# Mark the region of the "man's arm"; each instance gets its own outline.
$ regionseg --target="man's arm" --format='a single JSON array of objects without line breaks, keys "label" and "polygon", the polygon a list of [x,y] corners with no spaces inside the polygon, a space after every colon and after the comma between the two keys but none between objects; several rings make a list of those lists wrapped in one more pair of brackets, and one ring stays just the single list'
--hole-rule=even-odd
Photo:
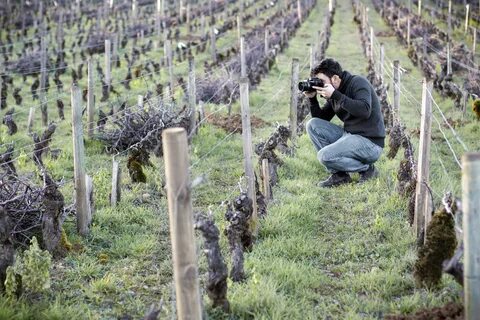
[{"label": "man's arm", "polygon": [[371,90],[367,80],[359,77],[354,85],[352,97],[348,97],[337,90],[334,91],[331,97],[333,100],[337,101],[344,110],[356,117],[365,119],[369,118],[372,110],[371,103],[372,103],[371,96]]},{"label": "man's arm", "polygon": [[315,118],[320,118],[324,120],[329,121],[334,117],[335,113],[331,105],[331,101],[327,101],[324,105],[322,109],[320,106],[316,96],[309,98],[311,115]]}]

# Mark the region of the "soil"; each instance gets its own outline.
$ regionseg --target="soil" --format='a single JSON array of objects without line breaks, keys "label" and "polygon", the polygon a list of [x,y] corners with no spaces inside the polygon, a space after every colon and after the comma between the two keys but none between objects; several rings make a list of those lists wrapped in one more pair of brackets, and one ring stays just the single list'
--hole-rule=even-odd
[{"label": "soil", "polygon": [[[228,115],[206,114],[207,121],[214,125],[222,128],[229,133],[235,132],[242,133],[242,123],[241,114],[233,114],[229,117]],[[250,116],[251,124],[251,128],[259,128],[269,124],[262,119],[255,116]]]},{"label": "soil", "polygon": [[423,309],[419,311],[412,315],[388,315],[384,318],[387,320],[464,320],[464,310],[463,305],[456,303],[449,303],[441,307],[436,307],[432,309]]}]

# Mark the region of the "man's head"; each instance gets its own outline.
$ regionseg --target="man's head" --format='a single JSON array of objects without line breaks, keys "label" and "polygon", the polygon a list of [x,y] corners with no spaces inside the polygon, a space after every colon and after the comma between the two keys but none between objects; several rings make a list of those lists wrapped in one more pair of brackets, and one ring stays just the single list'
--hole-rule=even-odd
[{"label": "man's head", "polygon": [[318,77],[328,84],[332,84],[335,89],[339,88],[341,81],[341,76],[343,72],[342,68],[338,62],[330,58],[326,58],[320,62],[320,64],[313,68],[311,72],[312,76]]}]

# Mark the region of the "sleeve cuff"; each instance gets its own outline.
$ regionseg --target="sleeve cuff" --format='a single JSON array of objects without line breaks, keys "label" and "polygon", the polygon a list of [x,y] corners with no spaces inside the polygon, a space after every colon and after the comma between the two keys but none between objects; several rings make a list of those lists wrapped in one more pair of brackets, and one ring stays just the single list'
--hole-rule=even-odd
[{"label": "sleeve cuff", "polygon": [[336,90],[332,93],[331,98],[331,99],[336,100],[336,101],[341,99],[342,95],[342,93],[340,91]]}]

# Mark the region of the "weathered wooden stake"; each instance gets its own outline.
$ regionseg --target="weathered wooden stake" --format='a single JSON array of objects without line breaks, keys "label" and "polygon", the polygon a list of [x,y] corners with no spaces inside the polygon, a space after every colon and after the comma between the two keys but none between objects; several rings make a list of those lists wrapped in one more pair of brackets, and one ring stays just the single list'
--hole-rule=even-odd
[{"label": "weathered wooden stake", "polygon": [[329,12],[331,13],[333,10],[333,0],[329,0]]},{"label": "weathered wooden stake", "polygon": [[410,40],[411,34],[411,24],[410,17],[408,17],[407,20],[407,47],[410,48],[411,40],[410,42],[411,38]]},{"label": "weathered wooden stake", "polygon": [[385,56],[384,44],[382,42],[380,45],[380,64],[379,68],[380,78],[383,85],[384,78],[385,64],[384,66]]},{"label": "weathered wooden stake", "polygon": [[110,39],[106,39],[105,42],[105,80],[107,87],[108,85],[108,90],[110,90],[111,80],[111,43]]},{"label": "weathered wooden stake", "polygon": [[252,231],[256,236],[257,232],[258,223],[255,181],[255,172],[254,174],[252,155],[253,157],[252,143],[252,139],[249,104],[249,83],[248,78],[242,77],[240,79],[240,99],[242,118],[242,131],[244,159],[244,165],[245,175],[247,179],[248,186],[247,195],[253,202],[253,210],[250,227]]},{"label": "weathered wooden stake", "polygon": [[41,67],[40,88],[40,92],[39,96],[41,105],[42,121],[42,126],[48,126],[48,113],[47,106],[46,91],[47,69],[46,65],[47,63],[47,47],[46,38],[42,35],[41,42]]},{"label": "weathered wooden stake", "polygon": [[473,28],[473,38],[472,51],[473,59],[475,58],[476,50],[477,35],[477,31],[476,28]]},{"label": "weathered wooden stake", "polygon": [[466,6],[465,24],[465,33],[466,35],[468,31],[469,19],[469,10],[470,6],[468,3]]},{"label": "weathered wooden stake", "polygon": [[237,35],[240,42],[240,39],[242,35],[242,17],[241,15],[237,15],[236,20],[237,18]]},{"label": "weathered wooden stake", "polygon": [[462,196],[463,218],[464,263],[464,293],[465,315],[465,320],[476,320],[480,314],[480,219],[480,199],[479,195],[480,189],[480,152],[472,153],[465,153],[462,158]]},{"label": "weathered wooden stake", "polygon": [[189,138],[193,137],[193,134],[197,134],[196,111],[196,85],[195,80],[196,82],[195,71],[195,62],[194,57],[189,57],[188,64],[189,68],[188,87],[188,97],[190,112],[190,119]]},{"label": "weathered wooden stake", "polygon": [[117,33],[115,33],[114,35],[113,33],[112,49],[112,53],[113,61],[115,62],[114,64],[116,67],[118,59],[120,59],[119,55],[118,54],[118,40],[119,38]]},{"label": "weathered wooden stake", "polygon": [[269,164],[268,159],[264,158],[262,161],[262,172],[264,189],[264,193],[265,199],[269,200],[272,198],[271,194],[270,177]]},{"label": "weathered wooden stake", "polygon": [[143,110],[144,106],[143,99],[144,101],[144,99],[143,95],[138,95],[137,98],[137,105],[139,110]]},{"label": "weathered wooden stake", "polygon": [[95,108],[94,85],[94,71],[92,59],[88,57],[87,66],[87,70],[88,74],[87,75],[88,79],[87,88],[87,120],[88,118],[87,127],[87,134],[89,139],[92,139],[94,134],[94,127],[95,123],[94,122]]},{"label": "weathered wooden stake", "polygon": [[268,57],[269,49],[269,33],[268,29],[265,29],[264,38],[264,53],[266,57]]},{"label": "weathered wooden stake", "polygon": [[451,60],[450,45],[450,41],[448,41],[447,44],[447,74],[450,75],[452,74],[452,67]]},{"label": "weathered wooden stake", "polygon": [[136,22],[137,18],[137,14],[138,8],[137,0],[132,0],[132,17],[135,22]]},{"label": "weathered wooden stake", "polygon": [[247,70],[245,53],[244,42],[244,36],[241,36],[240,39],[240,53],[241,71],[241,77],[246,77],[247,75]]},{"label": "weathered wooden stake", "polygon": [[116,206],[119,201],[120,203],[121,197],[121,169],[119,165],[119,162],[113,159],[112,162],[113,166],[112,167],[112,185],[111,196],[110,200],[111,206]]},{"label": "weathered wooden stake", "polygon": [[290,127],[292,134],[292,139],[295,139],[297,134],[297,123],[298,103],[297,92],[298,94],[299,71],[299,60],[296,58],[292,58],[291,81],[291,88],[290,111]]},{"label": "weathered wooden stake", "polygon": [[35,108],[30,106],[29,113],[27,124],[27,132],[30,133],[32,132],[33,124],[34,120]]},{"label": "weathered wooden stake", "polygon": [[302,9],[300,0],[297,0],[297,16],[300,23],[302,23]]},{"label": "weathered wooden stake", "polygon": [[93,181],[91,177],[87,174],[85,174],[86,193],[87,201],[87,219],[88,225],[91,225],[92,220],[93,216],[94,204],[94,200],[93,196],[94,190]]},{"label": "weathered wooden stake", "polygon": [[174,89],[174,82],[173,65],[173,61],[171,45],[171,40],[167,39],[164,43],[164,54],[166,58],[167,62],[169,77],[169,81],[170,93],[173,94],[174,92],[173,87]]},{"label": "weathered wooden stake", "polygon": [[189,170],[189,164],[187,146],[187,137],[185,129],[181,128],[169,128],[162,132],[167,191],[169,216],[170,224],[170,232],[172,247],[172,254],[176,295],[176,302],[178,319],[189,319],[198,320],[202,319],[201,301],[199,287],[197,263],[197,257],[193,224],[193,218],[190,187]]},{"label": "weathered wooden stake", "polygon": [[215,28],[212,26],[210,30],[211,44],[211,50],[212,62],[216,64],[217,62],[216,44],[216,41]]},{"label": "weathered wooden stake", "polygon": [[421,16],[422,6],[422,1],[420,0],[418,0],[418,13],[417,11],[418,16]]},{"label": "weathered wooden stake", "polygon": [[423,81],[422,105],[420,133],[417,180],[415,196],[414,225],[414,231],[417,238],[421,237],[420,236],[423,229],[424,232],[426,227],[431,220],[432,214],[431,212],[432,208],[428,189],[429,179],[430,153],[431,135],[431,122],[432,118],[431,113],[431,94],[433,86],[432,82],[425,79]]},{"label": "weathered wooden stake", "polygon": [[450,41],[451,37],[452,26],[451,21],[452,2],[453,1],[449,0],[448,5],[448,9],[447,26],[447,31],[448,41]]},{"label": "weathered wooden stake", "polygon": [[400,117],[399,111],[400,105],[400,79],[399,62],[398,60],[394,60],[393,65],[393,85],[394,95],[393,108],[395,115],[398,120]]},{"label": "weathered wooden stake", "polygon": [[72,123],[72,132],[74,152],[74,165],[75,187],[75,198],[77,222],[77,230],[81,236],[87,236],[89,229],[89,216],[87,200],[85,173],[85,157],[83,135],[82,121],[81,90],[75,85],[73,85],[71,91]]},{"label": "weathered wooden stake", "polygon": [[204,103],[201,99],[199,102],[199,109],[198,113],[199,119],[198,123],[200,127],[201,126],[205,118]]}]

